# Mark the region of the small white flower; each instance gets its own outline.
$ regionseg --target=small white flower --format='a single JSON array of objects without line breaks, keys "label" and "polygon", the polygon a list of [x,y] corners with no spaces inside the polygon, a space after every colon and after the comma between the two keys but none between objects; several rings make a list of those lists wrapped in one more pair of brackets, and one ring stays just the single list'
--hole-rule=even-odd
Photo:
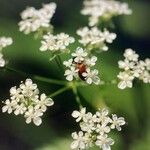
[{"label": "small white flower", "polygon": [[119,131],[121,131],[121,127],[119,126],[125,125],[125,119],[123,117],[119,117],[119,119],[116,114],[113,114],[112,116],[112,120],[109,122],[113,124],[111,124],[111,129],[115,129],[115,128]]},{"label": "small white flower", "polygon": [[125,72],[120,72],[118,76],[117,77],[121,80],[118,85],[118,88],[123,89],[125,89],[127,87],[132,88],[133,82],[132,84],[134,77]]},{"label": "small white flower", "polygon": [[119,68],[122,69],[127,70],[136,68],[135,67],[135,62],[130,62],[130,61],[126,59],[123,61],[118,61]]},{"label": "small white flower", "polygon": [[8,114],[12,113],[12,112],[14,108],[15,106],[16,108],[17,102],[15,100],[9,101],[11,100],[7,99],[4,104],[6,105],[2,107],[2,112],[5,113],[3,112],[8,112]]},{"label": "small white flower", "polygon": [[100,35],[102,39],[108,43],[112,43],[114,39],[115,41],[116,37],[116,34],[115,33],[111,33],[107,30],[105,28],[104,32],[101,32],[101,35]]},{"label": "small white flower", "polygon": [[0,37],[0,51],[4,48],[12,44],[13,42],[12,38],[8,37]]},{"label": "small white flower", "polygon": [[77,134],[76,132],[72,133],[72,137],[74,140],[71,144],[71,149],[81,149],[82,150],[87,148],[88,146],[87,140],[88,142],[89,140],[87,136],[84,136],[83,132],[81,131]]},{"label": "small white flower", "polygon": [[66,70],[64,75],[65,75],[67,80],[70,81],[72,81],[75,76],[76,78],[78,70],[74,67],[70,67],[72,68]]},{"label": "small white flower", "polygon": [[4,59],[3,58],[3,54],[0,53],[0,67],[4,67],[6,63]]},{"label": "small white flower", "polygon": [[95,83],[97,86],[100,82],[100,80],[98,76],[97,77],[98,73],[98,70],[95,69],[91,71],[88,67],[86,70],[87,71],[82,74],[85,78],[87,83],[90,84]]},{"label": "small white flower", "polygon": [[130,61],[136,61],[134,62],[138,61],[138,59],[139,55],[135,53],[136,52],[131,49],[126,49],[124,55],[124,57]]},{"label": "small white flower", "polygon": [[110,132],[110,127],[105,124],[100,125],[102,124],[97,124],[96,131],[98,133],[101,135],[105,135],[103,134],[108,133]]},{"label": "small white flower", "polygon": [[74,59],[69,59],[68,61],[64,61],[63,63],[65,66],[70,68],[72,66],[73,60]]},{"label": "small white flower", "polygon": [[78,63],[83,61],[86,56],[87,56],[87,52],[83,51],[85,50],[80,47],[77,48],[75,53],[72,53],[72,56],[75,57],[74,61]]},{"label": "small white flower", "polygon": [[95,66],[97,59],[97,57],[96,56],[92,56],[92,57],[85,60],[87,65],[93,67],[91,66]]},{"label": "small white flower", "polygon": [[44,93],[42,95],[41,93],[40,100],[37,100],[35,108],[36,110],[41,109],[42,112],[45,112],[47,110],[47,106],[52,106],[54,103],[52,99],[47,97]]},{"label": "small white flower", "polygon": [[23,103],[21,103],[21,104],[16,106],[15,109],[14,113],[15,115],[24,114],[27,109]]},{"label": "small white flower", "polygon": [[26,123],[28,124],[32,122],[33,120],[33,123],[37,126],[41,125],[42,121],[42,119],[40,118],[43,114],[41,110],[35,110],[32,106],[30,107],[29,107],[28,111],[25,112]]},{"label": "small white flower", "polygon": [[22,91],[23,95],[29,97],[27,96],[31,97],[37,95],[39,92],[38,88],[37,90],[37,86],[35,83],[34,85],[31,79],[26,79],[25,84],[24,83],[20,84],[20,88]]},{"label": "small white flower", "polygon": [[94,143],[101,148],[103,149],[101,150],[111,150],[110,146],[114,144],[114,140],[110,138],[108,138],[106,134],[104,135],[97,136],[97,141]]},{"label": "small white flower", "polygon": [[83,108],[79,111],[73,111],[72,115],[75,119],[76,117],[76,122],[78,122],[86,116],[86,108]]}]

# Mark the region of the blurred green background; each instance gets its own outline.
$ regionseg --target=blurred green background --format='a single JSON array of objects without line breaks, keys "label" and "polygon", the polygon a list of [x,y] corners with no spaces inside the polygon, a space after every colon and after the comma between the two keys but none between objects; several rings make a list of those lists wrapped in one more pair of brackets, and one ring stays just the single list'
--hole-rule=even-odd
[{"label": "blurred green background", "polygon": [[[88,111],[93,111],[100,107],[108,107],[112,113],[115,113],[126,118],[127,124],[123,129],[122,132],[113,132],[112,136],[115,140],[115,144],[112,148],[112,150],[150,150],[150,86],[139,82],[131,89],[127,89],[122,91],[118,89],[116,85],[108,85],[99,87],[93,86],[84,87],[79,89],[80,96],[83,104],[88,107]],[[43,124],[39,127],[34,126],[33,124],[28,125],[27,126],[23,117],[16,117],[13,115],[4,114],[0,113],[0,150],[69,150],[71,141],[71,133],[80,129],[71,116],[72,111],[78,108],[74,96],[71,91],[68,91],[54,98],[55,104],[53,107],[49,108],[43,118]],[[15,43],[4,50],[5,57],[9,60],[8,66],[27,73],[28,74],[35,74],[51,78],[64,79],[63,72],[57,65],[55,62],[49,62],[50,53],[39,53],[40,41],[34,40],[32,35],[27,36],[19,32],[17,23],[20,19],[20,12],[26,8],[26,6],[33,6],[40,9],[42,3],[47,3],[51,0],[0,0],[0,36],[11,36]],[[130,16],[121,16],[114,19],[115,28],[112,29],[118,36],[114,43],[110,46],[110,50],[105,53],[99,54],[99,62],[97,65],[100,71],[101,78],[105,80],[115,79],[119,71],[117,63],[118,60],[123,59],[122,55],[125,48],[131,47],[138,52],[142,60],[150,56],[150,17],[149,13],[150,1],[142,0],[128,0],[130,6],[133,10],[133,14]],[[79,11],[82,7],[82,0],[54,0],[57,4],[57,10],[51,23],[55,26],[54,33],[65,32],[75,36],[75,32],[79,27],[87,25],[88,22],[86,17],[82,16]],[[9,97],[9,90],[12,86],[19,85],[21,80],[24,80],[28,77],[17,73],[1,69],[0,72],[0,96],[1,102]],[[45,92],[47,95],[62,87],[41,82],[34,80],[38,85],[41,92]],[[77,44],[73,44],[72,50],[76,48]],[[62,56],[63,61],[67,56]]]}]

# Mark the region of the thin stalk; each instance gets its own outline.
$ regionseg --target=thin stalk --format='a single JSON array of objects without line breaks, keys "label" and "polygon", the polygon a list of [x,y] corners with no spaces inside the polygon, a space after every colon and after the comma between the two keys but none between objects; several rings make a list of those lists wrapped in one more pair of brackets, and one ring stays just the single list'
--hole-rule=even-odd
[{"label": "thin stalk", "polygon": [[68,87],[64,87],[62,88],[48,96],[48,97],[52,97],[51,98],[56,96],[68,90],[70,88]]},{"label": "thin stalk", "polygon": [[77,87],[75,83],[72,83],[72,87],[71,85],[72,89],[72,90],[75,96],[76,100],[76,101],[78,104],[80,109],[83,108],[82,104],[81,103],[80,96],[79,98]]},{"label": "thin stalk", "polygon": [[68,83],[65,81],[54,79],[52,79],[48,78],[35,75],[33,78],[40,81],[44,82],[49,83],[60,85],[65,85]]},{"label": "thin stalk", "polygon": [[19,74],[24,76],[28,76],[29,74],[26,73],[19,70],[17,70],[13,68],[7,66],[7,67],[4,68],[9,71],[18,73]]}]

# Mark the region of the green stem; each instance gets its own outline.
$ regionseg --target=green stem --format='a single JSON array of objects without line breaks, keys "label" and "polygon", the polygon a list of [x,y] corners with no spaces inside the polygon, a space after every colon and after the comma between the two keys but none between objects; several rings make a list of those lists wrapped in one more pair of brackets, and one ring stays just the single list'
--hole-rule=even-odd
[{"label": "green stem", "polygon": [[9,71],[18,73],[19,74],[24,76],[28,76],[29,74],[26,73],[15,69],[7,66],[7,67],[4,68]]},{"label": "green stem", "polygon": [[64,81],[53,79],[48,78],[35,75],[33,78],[36,80],[38,80],[44,82],[55,84],[60,85],[66,85],[67,83],[68,82]]},{"label": "green stem", "polygon": [[73,83],[71,84],[72,90],[75,96],[76,100],[76,101],[78,104],[80,109],[84,107],[82,106],[81,102],[80,97],[79,97],[76,83],[71,82]]},{"label": "green stem", "polygon": [[48,97],[52,97],[51,98],[56,96],[64,92],[70,88],[68,87],[64,87],[62,88],[48,96]]}]

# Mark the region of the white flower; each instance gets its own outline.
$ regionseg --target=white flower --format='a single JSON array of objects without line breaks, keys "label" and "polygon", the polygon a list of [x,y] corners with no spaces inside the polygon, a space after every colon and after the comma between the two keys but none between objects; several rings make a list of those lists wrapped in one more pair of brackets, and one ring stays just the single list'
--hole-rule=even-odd
[{"label": "white flower", "polygon": [[37,85],[33,83],[31,79],[26,79],[25,84],[24,83],[20,84],[20,89],[22,90],[22,94],[27,97],[32,97],[33,95],[33,97],[39,93],[39,90],[37,89]]},{"label": "white flower", "polygon": [[125,58],[130,61],[136,61],[134,62],[138,61],[138,59],[139,55],[135,53],[136,52],[131,49],[126,49],[124,55]]},{"label": "white flower", "polygon": [[16,106],[15,109],[14,113],[15,115],[24,114],[27,109],[23,103],[21,103],[21,104]]},{"label": "white flower", "polygon": [[94,27],[90,29],[88,27],[84,27],[82,28],[78,30],[77,29],[77,34],[82,38],[78,40],[80,41],[79,42],[82,44],[84,45],[82,46],[86,46],[86,48],[90,50],[95,49],[99,49],[105,51],[109,50],[108,49],[108,46],[107,48],[106,43],[112,43],[115,38],[116,38],[116,34],[115,33],[111,33],[106,29],[103,31],[100,30],[96,27]]},{"label": "white flower", "polygon": [[136,68],[135,67],[135,62],[130,62],[130,61],[126,59],[123,61],[118,61],[119,68],[122,69],[127,70]]},{"label": "white flower", "polygon": [[3,58],[3,54],[0,53],[0,67],[4,67],[6,62],[5,61]]},{"label": "white flower", "polygon": [[52,99],[47,97],[44,93],[42,95],[41,93],[40,100],[37,100],[35,108],[36,110],[41,109],[42,112],[45,112],[47,110],[47,106],[52,106],[54,103]]},{"label": "white flower", "polygon": [[72,53],[72,56],[75,57],[74,61],[80,63],[78,62],[82,62],[87,55],[87,52],[83,51],[85,50],[80,47],[77,48],[75,53]]},{"label": "white flower", "polygon": [[50,26],[50,22],[53,15],[55,13],[56,5],[55,3],[48,3],[50,4],[46,4],[42,6],[44,7],[38,10],[33,7],[29,7],[21,13],[22,22],[21,20],[19,23],[19,29],[20,31],[25,33],[26,34],[30,34],[28,33],[34,32],[40,29],[41,28],[48,28]]},{"label": "white flower", "polygon": [[109,117],[109,111],[105,108],[96,112],[94,115],[90,112],[86,112],[86,108],[83,108],[79,111],[73,111],[72,115],[76,120],[76,122],[79,122],[80,127],[81,131],[79,133],[75,132],[72,135],[72,136],[74,140],[71,144],[71,149],[86,149],[95,145],[98,146],[104,150],[110,150],[111,148],[110,146],[114,144],[114,143],[113,139],[109,138],[108,139],[108,135],[112,129],[116,128],[119,132],[121,129],[120,125],[121,126],[125,124],[124,118],[122,117],[117,117],[116,115],[112,115],[112,118]]},{"label": "white flower", "polygon": [[70,68],[72,66],[73,60],[74,59],[69,59],[68,61],[64,61],[63,63],[65,66]]},{"label": "white flower", "polygon": [[87,65],[93,67],[91,66],[95,66],[97,59],[97,57],[96,56],[92,56],[92,57],[85,60]]},{"label": "white flower", "polygon": [[88,15],[89,17],[89,24],[90,26],[94,26],[99,23],[99,21],[103,19],[103,20],[107,19],[106,20],[110,19],[114,16],[126,14],[124,15],[130,15],[132,13],[131,9],[128,8],[128,4],[126,3],[122,3],[118,1],[112,0],[84,0],[84,7],[81,11],[82,14],[84,15]]},{"label": "white flower", "polygon": [[12,44],[13,42],[12,38],[8,37],[0,37],[0,51],[4,48]]},{"label": "white flower", "polygon": [[79,111],[73,111],[72,115],[75,119],[76,117],[76,122],[78,122],[86,116],[86,108],[83,108]]},{"label": "white flower", "polygon": [[118,88],[123,89],[125,89],[127,87],[132,88],[133,82],[132,84],[134,77],[133,76],[128,74],[129,73],[124,72],[120,72],[118,76],[117,77],[121,80],[118,85]]},{"label": "white flower", "polygon": [[8,114],[12,113],[14,107],[16,107],[17,103],[17,102],[13,100],[11,101],[8,99],[7,99],[4,104],[6,105],[2,107],[2,112],[5,113],[3,112],[8,112]]},{"label": "white flower", "polygon": [[45,51],[49,50],[53,52],[63,52],[67,50],[67,48],[70,44],[75,42],[74,38],[68,35],[69,34],[62,33],[55,35],[50,34],[52,33],[47,33],[47,34],[43,36],[43,40],[41,42],[42,46],[40,47],[40,51]]},{"label": "white flower", "polygon": [[97,124],[96,131],[98,133],[101,135],[105,135],[103,134],[108,133],[110,132],[110,127],[105,124],[100,125],[102,124]]},{"label": "white flower", "polygon": [[106,28],[103,33],[102,31],[101,34],[102,35],[100,35],[102,39],[108,43],[112,43],[114,39],[115,41],[116,37],[116,34],[114,33],[110,33]]},{"label": "white flower", "polygon": [[124,70],[124,71],[119,73],[118,78],[121,80],[119,84],[118,85],[119,88],[121,89],[125,89],[126,87],[130,87],[131,89],[132,85],[132,81],[136,78],[140,79],[141,80],[145,83],[150,83],[150,59],[148,58],[144,60],[146,61],[140,60],[138,60],[139,56],[136,52],[131,49],[126,49],[124,53],[124,56],[125,58],[123,62],[122,60],[118,62],[119,68]]},{"label": "white flower", "polygon": [[4,103],[5,105],[3,106],[2,111],[3,112],[8,112],[9,114],[13,112],[14,112],[15,115],[23,115],[26,119],[26,123],[30,123],[33,121],[34,124],[38,126],[42,123],[42,121],[41,117],[43,114],[47,109],[47,107],[52,106],[54,103],[52,99],[47,97],[44,93],[39,96],[39,91],[36,84],[33,83],[31,79],[26,79],[25,83],[21,82],[21,83],[18,89],[16,86],[15,86],[10,89],[10,101],[8,98]]},{"label": "white flower", "polygon": [[94,143],[101,148],[103,149],[101,150],[111,150],[110,146],[114,144],[114,143],[113,139],[107,137],[107,135],[99,135],[101,136],[97,136],[97,141]]},{"label": "white flower", "polygon": [[88,68],[85,70],[87,71],[82,74],[83,76],[84,77],[85,77],[86,82],[89,84],[95,83],[97,86],[100,82],[100,80],[98,76],[97,77],[98,73],[98,70],[95,69],[91,71],[90,68]]},{"label": "white flower", "polygon": [[34,124],[38,126],[41,125],[42,121],[42,119],[40,118],[43,114],[41,110],[35,110],[32,106],[30,107],[29,107],[28,111],[25,112],[26,123],[28,124],[32,122],[32,120]]},{"label": "white flower", "polygon": [[87,141],[89,141],[88,137],[86,135],[85,136],[81,130],[78,134],[76,132],[72,133],[72,137],[74,140],[71,144],[71,149],[81,149],[82,150],[87,148],[88,146],[88,145]]},{"label": "white flower", "polygon": [[113,124],[111,124],[111,129],[115,129],[115,128],[119,131],[121,131],[121,127],[119,126],[125,125],[125,119],[123,117],[119,117],[119,119],[116,114],[113,114],[112,116],[112,120],[109,122]]},{"label": "white flower", "polygon": [[76,78],[78,70],[74,67],[69,67],[71,68],[66,70],[64,75],[65,75],[67,80],[70,81],[72,81],[75,76]]}]

